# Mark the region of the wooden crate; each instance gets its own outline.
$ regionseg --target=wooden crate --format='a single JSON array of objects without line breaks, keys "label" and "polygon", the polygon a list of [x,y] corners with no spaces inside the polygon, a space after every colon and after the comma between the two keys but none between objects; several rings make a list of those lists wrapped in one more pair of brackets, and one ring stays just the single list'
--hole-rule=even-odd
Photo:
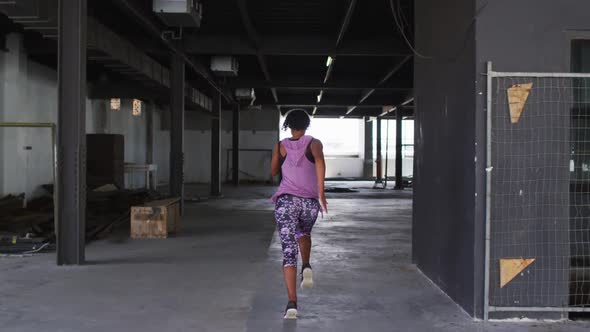
[{"label": "wooden crate", "polygon": [[136,239],[150,239],[167,238],[169,234],[175,234],[179,230],[180,214],[180,198],[174,198],[172,199],[154,201],[144,205],[131,208],[131,238]]}]

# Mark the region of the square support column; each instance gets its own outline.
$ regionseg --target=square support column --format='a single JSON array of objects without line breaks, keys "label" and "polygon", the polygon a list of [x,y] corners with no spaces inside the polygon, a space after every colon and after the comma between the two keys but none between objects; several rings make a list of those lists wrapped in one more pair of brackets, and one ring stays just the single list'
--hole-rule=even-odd
[{"label": "square support column", "polygon": [[365,131],[364,136],[365,134],[364,143],[364,165],[363,178],[369,179],[374,176],[373,171],[374,156],[373,155],[373,123],[369,121],[370,117],[365,117],[364,120]]},{"label": "square support column", "polygon": [[221,163],[221,94],[215,90],[213,97],[213,107],[211,125],[211,191],[211,196],[215,197],[219,197],[222,195],[221,188],[221,171],[220,167]]},{"label": "square support column", "polygon": [[396,111],[396,148],[395,171],[395,190],[404,190],[403,181],[403,167],[402,144],[402,138],[403,110],[400,106]]},{"label": "square support column", "polygon": [[155,102],[148,102],[146,105],[146,123],[147,127],[146,134],[146,164],[154,164],[154,151],[155,131],[154,124]]},{"label": "square support column", "polygon": [[86,99],[87,95],[86,78],[86,60],[87,0],[59,0],[58,77],[58,173],[56,181],[57,195],[56,201],[57,217],[56,233],[57,239],[57,265],[79,265],[84,263],[85,259],[86,177]]},{"label": "square support column", "polygon": [[375,159],[377,169],[376,170],[376,179],[375,184],[379,184],[383,183],[382,150],[382,137],[381,122],[382,122],[380,117],[378,117],[376,121],[376,161]]},{"label": "square support column", "polygon": [[239,186],[239,179],[240,173],[239,168],[240,136],[240,105],[238,104],[234,106],[233,113],[232,148],[233,155],[232,156],[232,161],[233,163],[232,168],[233,172],[232,177],[234,187],[235,186]]},{"label": "square support column", "polygon": [[184,202],[184,124],[185,102],[185,62],[179,55],[173,55],[171,69],[171,99],[170,104],[171,118],[170,143],[171,141],[170,158],[170,191],[171,195],[181,198],[181,213],[183,212]]}]

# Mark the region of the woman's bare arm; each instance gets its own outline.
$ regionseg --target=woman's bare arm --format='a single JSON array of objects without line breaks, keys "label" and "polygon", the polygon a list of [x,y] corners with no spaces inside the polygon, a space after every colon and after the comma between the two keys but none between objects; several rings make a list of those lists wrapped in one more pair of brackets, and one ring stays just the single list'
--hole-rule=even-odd
[{"label": "woman's bare arm", "polygon": [[277,144],[273,152],[271,163],[271,176],[276,176],[279,174],[281,166],[280,165],[280,160],[279,156],[280,152],[280,144],[281,143]]},{"label": "woman's bare arm", "polygon": [[324,155],[323,150],[323,145],[320,140],[315,139],[312,141],[311,148],[315,161],[316,172],[318,181],[318,187],[320,202],[323,208],[326,213],[328,212],[328,204],[325,195],[325,183],[326,167]]}]

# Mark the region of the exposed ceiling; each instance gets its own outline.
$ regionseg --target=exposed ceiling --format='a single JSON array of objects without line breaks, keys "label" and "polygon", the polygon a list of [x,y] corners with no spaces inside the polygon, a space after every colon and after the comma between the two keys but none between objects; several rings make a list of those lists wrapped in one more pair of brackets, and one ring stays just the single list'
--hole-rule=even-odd
[{"label": "exposed ceiling", "polygon": [[[203,0],[203,16],[201,27],[182,30],[182,39],[175,44],[196,63],[207,69],[211,55],[232,55],[239,61],[239,76],[229,78],[215,78],[215,83],[227,91],[237,88],[254,88],[257,96],[254,105],[277,107],[283,112],[294,107],[303,107],[321,117],[343,117],[377,116],[383,113],[383,106],[397,106],[411,99],[413,95],[413,65],[412,54],[397,26],[402,26],[408,39],[413,41],[413,0],[373,0],[367,1],[345,0]],[[88,0],[90,16],[137,47],[141,51],[164,67],[168,66],[171,52],[161,39],[146,32],[146,23],[130,13],[126,6],[131,5],[148,18],[150,24],[163,31],[168,29],[151,11],[151,1],[129,0]],[[27,46],[39,58],[51,59],[55,45],[46,43],[39,35],[31,36],[30,31]],[[187,77],[193,87],[209,93],[211,81],[189,69]],[[94,69],[97,73],[113,71],[101,64],[94,64],[100,67]],[[10,23],[0,16],[0,29],[7,30]],[[88,75],[92,79],[98,79],[98,75]],[[6,6],[0,4],[0,11],[4,11]],[[332,59],[328,67],[328,56]]]}]

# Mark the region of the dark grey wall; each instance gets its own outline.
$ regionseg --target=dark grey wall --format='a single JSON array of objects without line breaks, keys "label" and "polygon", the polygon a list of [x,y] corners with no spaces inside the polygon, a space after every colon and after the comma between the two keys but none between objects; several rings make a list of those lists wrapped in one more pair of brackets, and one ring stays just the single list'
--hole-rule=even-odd
[{"label": "dark grey wall", "polygon": [[484,0],[477,0],[480,11],[477,21],[477,43],[478,73],[485,72],[485,61],[493,61],[497,70],[506,71],[533,71],[556,72],[570,72],[569,63],[570,47],[567,36],[578,31],[588,31],[590,24],[587,13],[590,9],[590,2],[585,0],[521,0],[517,1],[505,0],[488,1]]},{"label": "dark grey wall", "polygon": [[[494,155],[493,188],[508,199],[503,206],[492,204],[492,215],[521,221],[530,220],[535,222],[519,222],[513,225],[492,222],[492,260],[491,289],[492,303],[498,305],[514,305],[560,306],[567,303],[569,249],[567,245],[551,244],[545,239],[550,238],[556,243],[568,243],[569,208],[567,204],[569,188],[569,148],[567,141],[569,134],[569,109],[555,106],[540,110],[533,106],[538,98],[564,99],[563,95],[551,95],[551,90],[543,91],[546,96],[539,96],[534,90],[528,102],[529,107],[518,125],[508,125],[507,109],[499,109],[505,113],[497,114],[497,128],[512,129],[511,144],[497,144],[498,153]],[[477,98],[477,111],[478,142],[482,148],[486,139],[480,129],[485,127],[485,78],[479,74],[485,72],[487,60],[493,62],[495,70],[501,71],[570,72],[570,37],[579,35],[576,31],[588,31],[590,24],[588,17],[590,2],[583,0],[522,0],[518,1],[502,0],[489,1],[477,0],[477,6],[480,10],[477,20],[477,69],[478,77],[477,90],[484,93]],[[538,259],[520,279],[501,290],[498,286],[498,258],[530,257]],[[508,176],[503,166],[515,165],[528,170],[510,181],[501,181]],[[530,133],[542,137],[563,137],[566,144],[552,144],[541,139],[531,140]],[[531,207],[517,210],[505,209],[510,202],[520,202]],[[477,216],[483,218],[483,203],[478,201]],[[537,86],[553,84],[548,80],[533,80]],[[525,154],[543,156],[542,159],[525,157]],[[477,193],[483,193],[484,186],[479,183]],[[485,156],[485,150],[479,149],[478,156]],[[521,155],[517,157],[506,158],[506,154]],[[510,84],[505,84],[499,87],[504,91]],[[538,188],[544,188],[541,196]],[[516,131],[519,127],[526,131]],[[530,232],[534,227],[538,232]],[[521,245],[527,242],[534,245]],[[556,177],[564,181],[555,181]],[[479,169],[480,174],[486,173]]]},{"label": "dark grey wall", "polygon": [[418,51],[429,58],[416,57],[415,66],[416,120],[415,140],[416,148],[414,183],[413,260],[423,272],[471,315],[480,315],[482,290],[480,283],[483,277],[475,265],[480,263],[483,252],[475,252],[475,155],[476,120],[475,113],[475,30],[473,18],[475,13],[475,0],[415,0],[416,44]]}]

